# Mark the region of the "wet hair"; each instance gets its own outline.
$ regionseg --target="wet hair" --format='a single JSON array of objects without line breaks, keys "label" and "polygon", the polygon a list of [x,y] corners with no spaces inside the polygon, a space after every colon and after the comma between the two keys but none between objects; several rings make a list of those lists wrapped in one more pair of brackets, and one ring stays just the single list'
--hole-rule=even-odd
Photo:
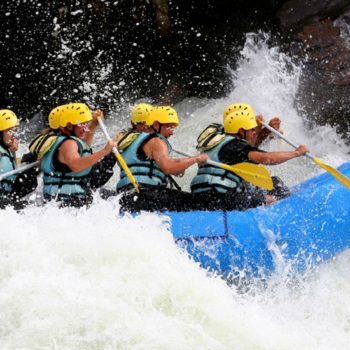
[{"label": "wet hair", "polygon": [[8,146],[4,143],[3,136],[3,131],[0,131],[0,146],[1,146],[6,149],[8,149]]}]

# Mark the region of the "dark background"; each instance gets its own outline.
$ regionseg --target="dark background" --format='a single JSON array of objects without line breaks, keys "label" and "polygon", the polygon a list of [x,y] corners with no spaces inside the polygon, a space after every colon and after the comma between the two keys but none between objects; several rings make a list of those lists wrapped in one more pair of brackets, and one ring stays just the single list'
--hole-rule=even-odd
[{"label": "dark background", "polygon": [[139,0],[111,1],[10,1],[0,4],[2,22],[0,75],[1,79],[0,106],[12,108],[23,118],[28,118],[40,110],[46,112],[56,105],[68,101],[84,100],[104,108],[114,108],[123,102],[145,97],[160,101],[174,102],[186,96],[213,97],[223,96],[232,88],[226,66],[233,66],[246,32],[255,30],[273,28],[273,21],[265,22],[271,15],[273,2],[268,1],[271,7],[258,1],[169,1],[170,31],[164,35],[157,26],[155,8],[151,2]]},{"label": "dark background", "polygon": [[350,0],[169,0],[83,0],[61,1],[27,0],[5,0],[0,3],[1,26],[0,37],[0,108],[12,108],[21,119],[30,118],[40,110],[44,118],[54,106],[68,102],[85,101],[91,106],[116,111],[127,103],[132,103],[141,98],[147,98],[156,103],[175,103],[186,97],[192,96],[217,98],[224,96],[233,89],[229,68],[234,69],[247,32],[265,31],[271,34],[271,44],[277,45],[294,57],[303,68],[303,75],[296,104],[311,120],[321,124],[328,123],[337,127],[342,134],[349,138],[350,122],[350,46],[346,45],[339,29],[333,25],[337,18],[350,24]]}]

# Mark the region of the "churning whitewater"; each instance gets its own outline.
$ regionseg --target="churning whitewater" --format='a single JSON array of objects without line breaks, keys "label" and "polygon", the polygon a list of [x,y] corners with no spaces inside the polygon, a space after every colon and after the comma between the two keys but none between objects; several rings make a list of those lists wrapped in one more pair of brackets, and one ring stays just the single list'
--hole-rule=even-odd
[{"label": "churning whitewater", "polygon": [[[33,205],[18,213],[10,209],[0,211],[0,350],[31,349],[89,350],[96,349],[255,349],[292,349],[343,350],[350,348],[350,251],[346,252],[331,261],[301,275],[290,275],[282,260],[279,271],[266,281],[254,281],[244,290],[229,285],[218,276],[208,273],[188,257],[174,242],[165,216],[147,213],[135,217],[118,215],[119,207],[117,197],[104,201],[96,195],[94,204],[88,209],[59,209],[53,204],[42,207]],[[182,123],[172,142],[175,148],[195,153],[196,136],[208,123],[221,121],[223,108],[234,101],[247,102],[267,120],[274,116],[281,117],[283,132],[296,142],[306,144],[314,154],[335,167],[349,159],[349,149],[329,126],[307,129],[294,107],[295,98],[301,70],[276,47],[268,47],[266,34],[249,34],[237,70],[232,73],[234,88],[229,97],[217,100],[186,100],[176,106]],[[271,173],[281,176],[290,187],[321,171],[307,159],[300,158],[278,166],[270,167]],[[128,123],[128,113],[125,113],[123,124],[107,122],[111,135]],[[179,182],[187,190],[189,181],[196,171],[193,167]],[[267,149],[289,149],[285,144],[271,139]],[[118,172],[108,185],[113,189]],[[100,134],[97,143],[103,140]]]}]

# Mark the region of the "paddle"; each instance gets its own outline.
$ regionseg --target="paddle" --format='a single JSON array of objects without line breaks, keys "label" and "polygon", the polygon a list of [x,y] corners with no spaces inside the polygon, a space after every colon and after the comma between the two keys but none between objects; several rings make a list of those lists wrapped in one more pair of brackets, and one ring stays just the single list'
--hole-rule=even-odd
[{"label": "paddle", "polygon": [[[320,159],[316,157],[309,153],[305,154],[306,158],[307,157],[317,164],[328,172],[347,188],[350,189],[350,179],[331,166],[326,164]],[[263,122],[260,122],[263,126],[276,135],[293,147],[298,149],[298,145],[294,143],[288,139],[286,137],[276,130],[269,125]]]},{"label": "paddle", "polygon": [[[221,168],[227,170],[236,174],[246,181],[256,186],[264,188],[268,190],[273,189],[273,184],[271,176],[269,172],[265,167],[251,163],[246,162],[233,165],[230,165],[213,161],[209,159],[206,163],[213,166]],[[173,151],[179,154],[185,156],[190,157],[193,156],[184,152],[173,149]]]},{"label": "paddle", "polygon": [[[113,154],[114,153],[120,165],[125,172],[128,178],[134,187],[137,193],[138,192],[139,194],[139,187],[133,175],[118,150],[114,146],[113,150]],[[109,142],[111,139],[101,118],[97,117],[98,122],[104,134],[105,137]]]},{"label": "paddle", "polygon": [[37,162],[30,163],[12,170],[5,173],[0,174],[0,181],[1,181],[5,178],[9,176],[17,174],[34,167],[39,165],[40,163],[40,161],[35,161]]}]

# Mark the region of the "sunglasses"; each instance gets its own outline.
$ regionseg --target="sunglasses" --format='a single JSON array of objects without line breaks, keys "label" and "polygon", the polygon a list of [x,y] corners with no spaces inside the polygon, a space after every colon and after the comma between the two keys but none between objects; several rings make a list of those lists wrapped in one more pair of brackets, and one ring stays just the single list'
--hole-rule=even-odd
[{"label": "sunglasses", "polygon": [[89,123],[80,123],[82,124],[77,124],[76,126],[84,130],[85,131],[90,129],[90,127]]},{"label": "sunglasses", "polygon": [[8,130],[7,129],[7,133],[10,135],[8,136],[16,136],[18,135],[18,131],[17,128],[13,128]]}]

